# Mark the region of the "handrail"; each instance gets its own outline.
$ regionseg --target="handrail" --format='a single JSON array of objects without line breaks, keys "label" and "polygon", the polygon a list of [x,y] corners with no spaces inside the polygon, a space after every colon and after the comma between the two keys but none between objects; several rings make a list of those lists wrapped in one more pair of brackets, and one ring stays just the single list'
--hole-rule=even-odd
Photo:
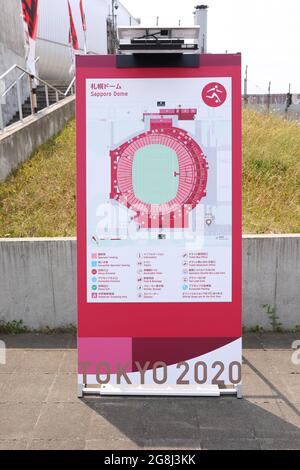
[{"label": "handrail", "polygon": [[[63,97],[63,98],[67,97],[71,89],[73,95],[74,93],[73,88],[75,81],[75,76],[74,76],[65,93],[60,90],[38,76],[31,73],[16,63],[0,76],[0,81],[2,80],[13,71],[17,69],[23,73],[0,95],[0,134],[4,131],[5,127],[2,110],[2,100],[15,85],[17,89],[17,101],[20,120],[23,123],[23,111],[22,107],[23,103],[22,98],[22,90],[20,85],[20,81],[26,74],[32,79],[39,83],[43,84],[45,89],[46,104],[46,108],[50,107],[49,92],[49,88],[55,91],[56,98],[56,102],[59,102],[59,96]],[[36,103],[36,95],[31,96],[31,104],[32,114],[35,114],[37,112]],[[33,96],[35,96],[35,104],[33,104]],[[34,61],[36,62],[40,59],[38,58]]]},{"label": "handrail", "polygon": [[[2,98],[6,96],[11,89],[17,84],[17,80],[21,80],[25,75],[25,72],[24,72],[17,78],[18,79],[14,81],[5,91],[2,95]],[[38,62],[40,58],[38,57],[35,59],[35,63],[37,63]]]},{"label": "handrail", "polygon": [[2,80],[11,72],[17,67],[17,64],[15,64],[12,66],[5,72],[0,76],[0,80]]},{"label": "handrail", "polygon": [[76,77],[74,76],[66,91],[64,95],[67,96],[72,87],[73,86],[76,79]]},{"label": "handrail", "polygon": [[[36,75],[30,73],[25,69],[17,64],[16,64],[13,66],[6,72],[1,76],[0,75],[0,80],[4,78],[5,78],[6,75],[16,68],[20,70],[26,74],[30,77],[42,83],[48,87],[52,89],[59,94],[63,96],[66,96],[62,92],[44,80],[40,78]],[[4,94],[0,95],[3,97]]]}]

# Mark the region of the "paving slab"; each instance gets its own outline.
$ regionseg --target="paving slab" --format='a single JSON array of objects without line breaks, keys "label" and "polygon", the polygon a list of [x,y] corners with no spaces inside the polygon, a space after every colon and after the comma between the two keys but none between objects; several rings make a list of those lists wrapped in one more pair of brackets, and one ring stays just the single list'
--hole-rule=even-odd
[{"label": "paving slab", "polygon": [[[284,377],[288,375],[298,375],[298,379],[300,384],[300,365],[293,362],[293,354],[291,350],[284,350],[280,349],[280,350],[273,349],[266,351],[266,357],[268,361],[272,363],[277,373]],[[300,358],[300,353],[299,356]]]},{"label": "paving slab", "polygon": [[80,401],[77,403],[49,403],[43,404],[40,416],[33,432],[33,438],[38,439],[57,439],[61,440],[65,439],[69,440],[80,439],[85,439],[91,418],[91,411]]},{"label": "paving slab", "polygon": [[280,389],[282,393],[283,396],[291,403],[297,404],[300,405],[300,375],[295,375],[291,374],[289,375],[285,374],[285,375],[280,377]]},{"label": "paving slab", "polygon": [[[0,374],[4,374],[11,373],[15,372],[19,366],[20,362],[21,362],[24,355],[24,351],[25,350],[21,349],[16,350],[7,348],[6,351],[6,363],[4,364],[0,364]],[[2,337],[0,334],[0,339],[1,341]],[[1,380],[1,375],[0,378]]]},{"label": "paving slab", "polygon": [[[272,355],[268,354],[268,350],[266,350],[262,349],[243,349],[243,363],[251,368],[254,373],[261,372],[264,376],[273,372],[278,372],[278,370],[275,366],[275,362],[272,359]],[[264,352],[264,359],[262,362],[262,352]]]},{"label": "paving slab", "polygon": [[93,413],[89,428],[87,435],[87,440],[107,438],[108,435],[113,440],[123,440],[127,438],[136,441],[144,438],[146,427],[144,416],[145,405],[142,400],[136,399],[125,400],[120,398],[116,400],[106,399],[90,400],[86,402]]},{"label": "paving slab", "polygon": [[57,374],[54,379],[52,386],[47,397],[47,403],[64,403],[69,402],[78,403],[78,398],[76,393],[77,387],[77,374]]},{"label": "paving slab", "polygon": [[238,438],[233,439],[225,437],[216,437],[209,440],[204,438],[201,442],[201,450],[218,450],[220,449],[225,450],[261,450],[260,441],[256,439]]},{"label": "paving slab", "polygon": [[122,439],[112,439],[103,437],[102,439],[86,439],[85,450],[141,450],[142,448],[136,443],[130,440]]},{"label": "paving slab", "polygon": [[300,438],[293,438],[295,439],[270,438],[260,439],[259,441],[261,450],[299,450],[300,448]]},{"label": "paving slab", "polygon": [[246,380],[243,380],[243,394],[244,398],[253,397],[258,397],[256,398],[269,396],[277,397],[278,395],[277,391],[272,386],[272,384],[265,381],[263,377],[259,376],[252,372],[252,373],[248,375]]},{"label": "paving slab", "polygon": [[26,450],[28,446],[28,440],[21,439],[21,440],[16,439],[12,440],[1,440],[0,438],[0,450]]},{"label": "paving slab", "polygon": [[36,350],[25,350],[23,355],[15,371],[19,373],[22,372],[31,372],[36,374],[40,374],[47,373],[52,374],[57,373],[64,354],[63,351],[53,350],[52,351],[46,350]]},{"label": "paving slab", "polygon": [[252,410],[247,400],[240,400],[230,398],[225,400],[221,399],[220,402],[216,402],[213,398],[206,399],[206,405],[197,407],[197,413],[199,424],[199,435],[202,440],[213,440],[217,438],[223,440],[226,438],[231,440],[244,438],[245,439],[253,439],[255,438],[253,423],[250,418]]},{"label": "paving slab", "polygon": [[1,424],[0,429],[0,440],[23,440],[30,437],[41,411],[42,404],[9,403],[0,403],[0,420]]},{"label": "paving slab", "polygon": [[163,439],[155,438],[156,439],[146,440],[142,443],[144,450],[173,450],[171,451],[178,450],[201,450],[201,447],[199,439],[187,439],[179,438],[173,439],[167,438]]},{"label": "paving slab", "polygon": [[47,439],[49,440],[41,439],[33,439],[29,444],[27,448],[30,450],[84,450],[86,444],[85,439],[78,438],[73,440],[61,439],[62,440],[56,439]]},{"label": "paving slab", "polygon": [[65,350],[60,364],[59,367],[58,372],[59,374],[72,373],[76,373],[77,369],[77,350],[71,349],[69,350]]},{"label": "paving slab", "polygon": [[5,396],[7,395],[8,385],[11,380],[12,376],[12,374],[6,373],[2,373],[0,377],[0,403],[5,401]]},{"label": "paving slab", "polygon": [[277,400],[278,405],[281,412],[283,416],[285,421],[291,424],[297,428],[300,429],[300,404],[296,403],[296,404],[289,402],[281,400]]},{"label": "paving slab", "polygon": [[252,408],[251,418],[253,423],[255,435],[257,438],[290,439],[300,437],[300,432],[299,427],[296,426],[285,417],[282,410],[279,405],[278,401],[276,400],[258,399],[260,400],[249,399],[249,403]]},{"label": "paving slab", "polygon": [[163,439],[197,439],[199,436],[199,428],[196,411],[196,401],[187,398],[181,397],[176,398],[172,397],[157,398],[153,397],[153,399],[148,401],[143,411],[144,421],[146,425],[145,439],[152,439],[158,438]]},{"label": "paving slab", "polygon": [[[9,374],[9,379],[6,383],[5,389],[3,391],[0,395],[0,403],[42,403],[46,401],[51,386],[55,379],[55,375],[51,374],[41,374],[21,372],[22,373]],[[0,381],[4,377],[1,374]]]}]

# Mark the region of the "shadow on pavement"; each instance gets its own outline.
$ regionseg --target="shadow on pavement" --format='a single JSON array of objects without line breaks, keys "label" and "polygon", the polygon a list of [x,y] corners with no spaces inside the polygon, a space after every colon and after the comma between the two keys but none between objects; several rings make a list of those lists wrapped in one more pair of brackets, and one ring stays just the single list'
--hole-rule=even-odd
[{"label": "shadow on pavement", "polygon": [[42,333],[24,333],[15,335],[11,334],[0,334],[0,340],[4,341],[8,349],[75,349],[77,346],[77,341],[76,334],[70,333],[52,333],[48,334]]},{"label": "shadow on pavement", "polygon": [[87,398],[83,402],[96,412],[90,430],[90,438],[93,438],[99,447],[109,449],[116,448],[123,449],[124,441],[130,440],[140,447],[160,448],[203,449],[270,449],[274,448],[291,449],[300,449],[300,433],[298,428],[281,418],[278,404],[269,400],[261,400],[259,404],[251,402],[246,399],[240,400],[228,397],[216,398],[184,398],[180,397],[172,398],[125,398],[105,398],[95,399]]}]

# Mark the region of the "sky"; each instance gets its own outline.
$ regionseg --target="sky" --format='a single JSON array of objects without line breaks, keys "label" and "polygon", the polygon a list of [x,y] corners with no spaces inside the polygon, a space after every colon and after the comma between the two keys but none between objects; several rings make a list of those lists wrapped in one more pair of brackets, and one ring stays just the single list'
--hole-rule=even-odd
[{"label": "sky", "polygon": [[156,24],[156,17],[159,16],[159,24],[169,26],[176,26],[181,19],[181,25],[193,25],[194,18],[193,13],[195,5],[203,3],[209,5],[208,16],[208,53],[241,52],[243,59],[243,76],[245,68],[248,64],[248,93],[266,93],[271,80],[271,93],[286,93],[291,82],[291,93],[300,93],[300,0],[208,0],[203,2],[195,0],[122,0],[123,5],[130,11],[133,16],[141,18],[143,24],[151,25]]}]

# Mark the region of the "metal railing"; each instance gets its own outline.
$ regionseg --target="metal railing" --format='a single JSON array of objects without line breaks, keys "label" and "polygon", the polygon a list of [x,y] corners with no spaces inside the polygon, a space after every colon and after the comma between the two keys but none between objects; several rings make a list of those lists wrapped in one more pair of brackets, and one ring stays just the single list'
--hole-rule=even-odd
[{"label": "metal railing", "polygon": [[[26,74],[24,71],[10,86],[6,89],[2,95],[2,97],[3,99],[14,86],[17,86],[17,82],[18,80],[21,81]],[[15,66],[12,66],[9,70],[2,75],[1,74],[0,80],[4,79],[5,77],[15,69]],[[35,59],[35,64],[39,61],[39,57]]]},{"label": "metal railing", "polygon": [[[13,72],[20,70],[23,73],[9,85],[0,95],[0,133],[2,133],[7,126],[4,122],[2,106],[5,102],[7,96],[12,90],[16,89],[17,95],[17,101],[19,116],[19,121],[23,122],[23,105],[28,97],[28,95],[31,99],[31,115],[35,113],[33,106],[29,79],[37,84],[43,84],[44,86],[46,105],[43,109],[50,107],[49,89],[55,92],[55,96],[56,104],[60,99],[66,98],[70,94],[71,96],[75,94],[75,76],[72,80],[65,93],[47,82],[36,75],[32,75],[22,67],[16,64],[11,67],[3,74],[0,77],[0,83]],[[28,94],[23,101],[23,95],[21,83],[25,76],[28,80]],[[40,59],[37,57],[36,62]]]},{"label": "metal railing", "polygon": [[69,96],[68,95],[70,91],[72,96],[73,95],[75,94],[75,85],[76,77],[74,76],[72,80],[65,93],[65,96]]}]

